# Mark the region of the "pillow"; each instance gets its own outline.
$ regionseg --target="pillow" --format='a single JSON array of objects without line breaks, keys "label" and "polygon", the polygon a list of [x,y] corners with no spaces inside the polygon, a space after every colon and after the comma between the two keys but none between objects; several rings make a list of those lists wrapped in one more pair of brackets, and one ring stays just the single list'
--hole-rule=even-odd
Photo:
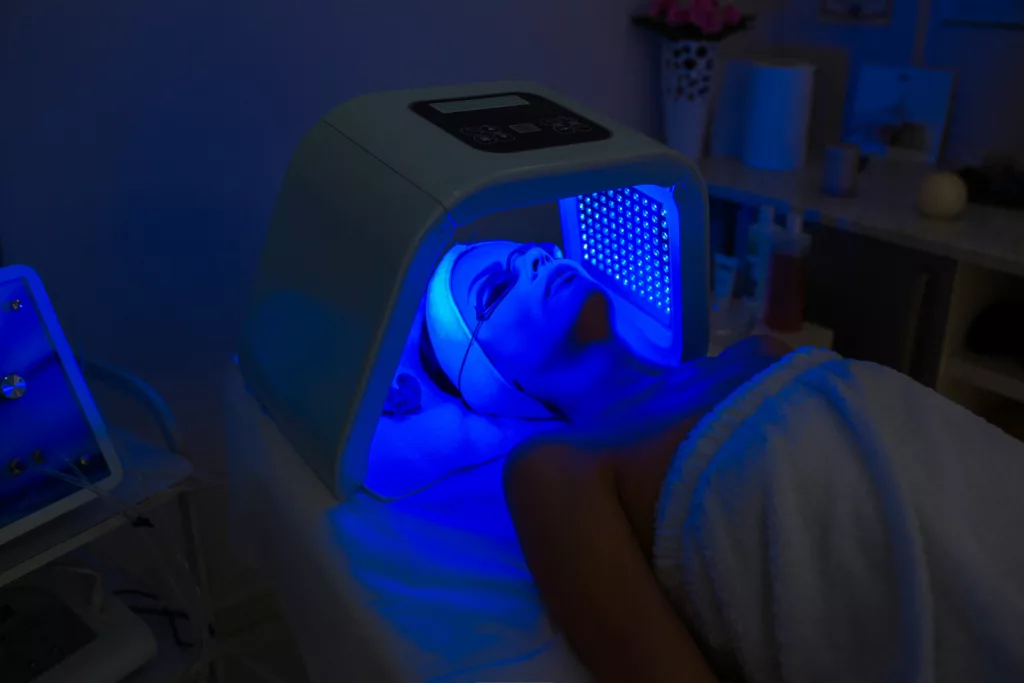
[{"label": "pillow", "polygon": [[[408,495],[458,470],[480,465],[508,454],[518,443],[532,435],[559,427],[561,423],[554,421],[539,421],[483,416],[468,409],[461,400],[441,391],[426,373],[420,360],[419,348],[423,323],[423,309],[422,305],[414,321],[396,373],[396,384],[400,377],[409,397],[414,397],[418,387],[420,407],[412,412],[393,411],[395,401],[390,401],[379,421],[370,449],[368,474],[364,485],[380,496],[394,498]],[[415,401],[405,401],[404,410],[408,411]],[[418,383],[417,389],[408,385],[412,378]]]}]

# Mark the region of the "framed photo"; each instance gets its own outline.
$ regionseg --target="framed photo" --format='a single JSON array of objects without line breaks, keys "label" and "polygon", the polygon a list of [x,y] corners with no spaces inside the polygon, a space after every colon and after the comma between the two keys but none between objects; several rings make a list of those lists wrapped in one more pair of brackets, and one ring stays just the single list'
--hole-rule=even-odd
[{"label": "framed photo", "polygon": [[938,7],[940,20],[944,23],[967,24],[972,25],[1024,29],[1024,2],[1020,0],[939,0]]},{"label": "framed photo", "polygon": [[820,15],[823,20],[856,23],[884,24],[890,22],[892,10],[892,0],[820,0]]},{"label": "framed photo", "polygon": [[954,72],[946,70],[863,65],[858,71],[845,119],[843,141],[858,145],[863,154],[934,163],[938,160],[944,137],[954,87]]}]

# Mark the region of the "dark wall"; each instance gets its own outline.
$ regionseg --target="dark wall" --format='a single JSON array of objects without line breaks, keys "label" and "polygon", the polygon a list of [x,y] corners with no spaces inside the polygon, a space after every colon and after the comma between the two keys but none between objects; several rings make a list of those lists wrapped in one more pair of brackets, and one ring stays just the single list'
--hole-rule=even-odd
[{"label": "dark wall", "polygon": [[201,458],[220,452],[219,402],[221,369],[235,349],[243,311],[277,189],[294,147],[308,128],[334,106],[362,92],[440,84],[518,78],[539,80],[646,132],[658,126],[654,41],[628,23],[634,0],[538,0],[354,2],[319,0],[297,3],[256,0],[51,0],[6,0],[0,4],[0,226],[9,261],[27,263],[40,272],[72,342],[90,354],[139,372],[169,398]]}]

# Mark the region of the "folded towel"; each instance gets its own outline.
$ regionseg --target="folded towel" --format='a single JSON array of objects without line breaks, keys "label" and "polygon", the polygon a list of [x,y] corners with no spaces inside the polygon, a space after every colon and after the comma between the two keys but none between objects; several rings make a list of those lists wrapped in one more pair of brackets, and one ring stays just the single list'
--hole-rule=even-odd
[{"label": "folded towel", "polygon": [[934,392],[885,367],[842,359],[829,351],[796,351],[753,379],[702,420],[679,449],[666,478],[658,504],[654,556],[657,576],[723,681],[1024,681],[1024,445]]}]

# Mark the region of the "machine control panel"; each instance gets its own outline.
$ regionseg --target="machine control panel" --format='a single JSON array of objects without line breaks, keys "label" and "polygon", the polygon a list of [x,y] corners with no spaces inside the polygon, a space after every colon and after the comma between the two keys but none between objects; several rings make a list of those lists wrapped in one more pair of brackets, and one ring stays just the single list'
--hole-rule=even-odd
[{"label": "machine control panel", "polygon": [[0,269],[0,547],[6,527],[75,493],[81,488],[75,484],[52,476],[46,470],[56,470],[71,478],[96,483],[110,476],[111,472],[53,341],[59,330],[49,326],[42,310],[49,305],[44,298],[37,297],[25,278],[17,276],[5,279],[13,269]]},{"label": "machine control panel", "polygon": [[411,104],[410,109],[466,144],[479,150],[494,153],[518,152],[605,140],[612,136],[611,131],[541,96],[523,92],[513,92],[457,99],[422,101]]}]

